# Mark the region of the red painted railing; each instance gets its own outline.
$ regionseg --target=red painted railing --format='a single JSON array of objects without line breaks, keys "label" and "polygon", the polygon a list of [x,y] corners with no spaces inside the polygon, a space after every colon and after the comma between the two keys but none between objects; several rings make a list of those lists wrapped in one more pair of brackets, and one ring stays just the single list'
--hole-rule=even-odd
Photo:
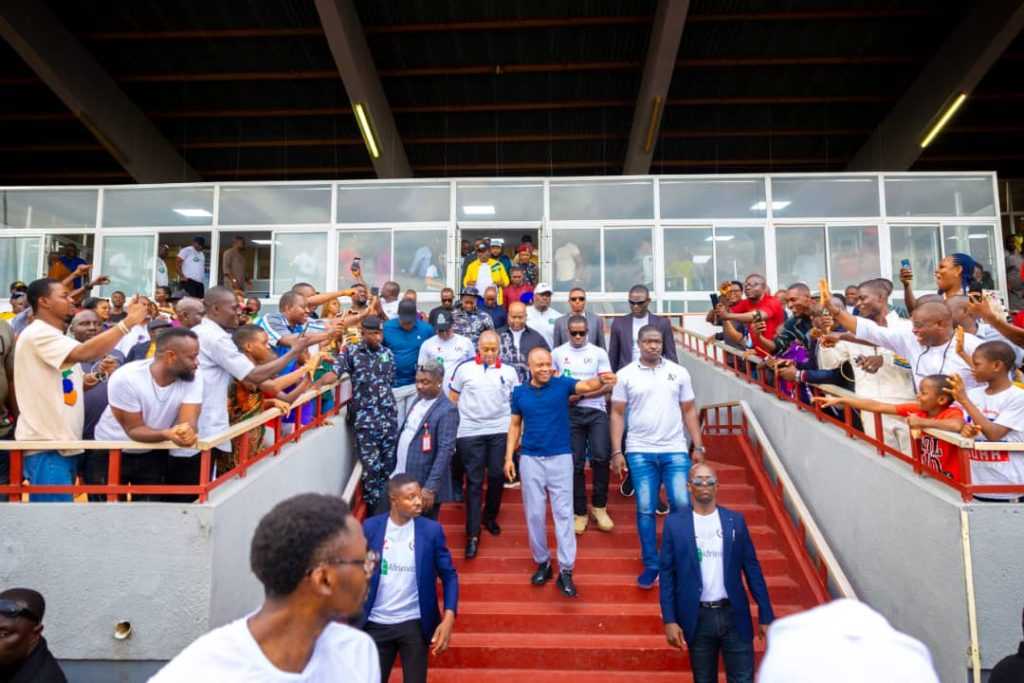
[{"label": "red painted railing", "polygon": [[[195,447],[201,457],[199,480],[195,485],[139,485],[121,482],[121,455],[123,450],[167,450],[179,447],[171,442],[156,443],[81,441],[52,442],[44,441],[0,441],[0,450],[10,451],[10,484],[0,484],[0,496],[5,496],[9,502],[22,502],[26,494],[105,495],[107,502],[125,501],[127,495],[141,496],[168,495],[195,496],[198,502],[206,502],[210,492],[235,478],[244,478],[250,468],[266,458],[277,456],[285,444],[298,441],[305,434],[320,427],[349,402],[350,384],[345,379],[321,389],[307,391],[290,406],[297,416],[305,404],[315,402],[314,416],[304,425],[297,417],[294,430],[283,436],[281,419],[288,413],[276,408],[271,408],[251,418],[233,425],[223,433],[198,442]],[[35,485],[24,482],[24,453],[29,450],[102,450],[109,452],[107,484]],[[236,438],[242,438],[236,465],[228,471],[219,473],[211,480],[212,448]],[[249,452],[248,432],[264,425],[274,433],[273,443],[253,453]],[[333,396],[333,404],[329,410],[323,410],[323,398],[329,391]]]},{"label": "red painted railing", "polygon": [[[977,442],[954,433],[931,429],[923,430],[929,435],[945,442],[956,451],[961,477],[955,481],[926,466],[920,456],[920,439],[911,432],[912,453],[907,454],[885,443],[881,414],[872,413],[875,428],[873,437],[854,427],[854,409],[843,405],[843,420],[823,410],[817,403],[806,403],[780,389],[777,374],[763,371],[764,359],[718,342],[691,331],[677,328],[676,332],[682,339],[682,346],[696,356],[776,396],[780,400],[795,405],[799,410],[812,413],[818,420],[834,424],[852,438],[866,442],[883,457],[890,456],[909,464],[917,474],[932,478],[958,491],[965,502],[977,495],[1006,494],[1024,496],[1024,484],[1006,485],[976,484],[971,481],[971,459],[980,459],[978,454],[988,452],[1024,451],[1024,443]],[[828,385],[803,385],[793,381],[798,390],[792,393],[799,397],[803,392],[799,390],[805,388],[813,395],[854,395],[846,390]],[[770,373],[773,382],[766,378]]]}]

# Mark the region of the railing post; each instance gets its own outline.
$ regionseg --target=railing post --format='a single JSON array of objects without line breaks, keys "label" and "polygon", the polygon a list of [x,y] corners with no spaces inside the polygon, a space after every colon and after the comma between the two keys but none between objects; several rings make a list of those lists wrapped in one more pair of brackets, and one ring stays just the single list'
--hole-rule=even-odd
[{"label": "railing post", "polygon": [[912,466],[915,473],[920,474],[923,470],[920,451],[920,436],[914,437],[914,431],[912,430],[910,434],[911,438],[913,462]]},{"label": "railing post", "polygon": [[[114,449],[109,451],[108,456],[107,486],[116,486],[120,484],[121,472],[121,449]],[[118,494],[114,493],[107,493],[107,502],[117,502],[119,498]]]},{"label": "railing post", "polygon": [[886,454],[885,449],[885,435],[883,429],[882,415],[876,411],[873,415],[876,443],[879,454],[884,458]]},{"label": "railing post", "polygon": [[244,477],[247,471],[250,458],[250,443],[249,433],[245,433],[240,436],[239,446],[238,461],[237,465],[241,466],[239,473],[239,477]]},{"label": "railing post", "polygon": [[962,481],[961,495],[964,501],[970,501],[973,497],[973,484],[970,461],[970,454],[974,450],[958,446],[958,456]]},{"label": "railing post", "polygon": [[207,502],[210,481],[211,459],[211,453],[210,449],[206,449],[201,452],[200,459],[199,488],[199,502]]},{"label": "railing post", "polygon": [[9,502],[21,502],[22,498],[22,486],[24,478],[23,471],[23,452],[20,450],[12,450],[10,453],[9,482],[11,486],[15,487],[13,492],[8,495]]},{"label": "railing post", "polygon": [[274,440],[273,453],[275,456],[279,454],[282,446],[283,445],[281,441],[282,437],[281,431],[282,433],[281,425],[282,416],[280,415],[274,418],[270,424],[274,435]]}]

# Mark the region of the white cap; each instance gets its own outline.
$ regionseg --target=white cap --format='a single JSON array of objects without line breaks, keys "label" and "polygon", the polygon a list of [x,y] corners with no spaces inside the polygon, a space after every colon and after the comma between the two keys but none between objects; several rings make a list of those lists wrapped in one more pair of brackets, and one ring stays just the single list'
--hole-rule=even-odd
[{"label": "white cap", "polygon": [[548,283],[542,282],[537,285],[534,289],[534,293],[553,293],[552,287]]},{"label": "white cap", "polygon": [[866,605],[855,600],[839,599],[825,605],[773,622],[768,633],[768,647],[758,675],[759,683],[916,683],[939,683],[928,648],[919,641],[894,629],[885,618]]},{"label": "white cap", "polygon": [[490,246],[503,246],[504,242],[503,238],[491,238],[490,241]]}]

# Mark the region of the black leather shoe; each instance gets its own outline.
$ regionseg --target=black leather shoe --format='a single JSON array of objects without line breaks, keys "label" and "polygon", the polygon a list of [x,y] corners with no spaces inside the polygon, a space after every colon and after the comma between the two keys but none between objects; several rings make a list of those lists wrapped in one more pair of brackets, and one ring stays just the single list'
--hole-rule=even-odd
[{"label": "black leather shoe", "polygon": [[483,523],[484,528],[488,529],[488,532],[495,536],[500,535],[502,530],[499,524],[494,520],[485,520]]},{"label": "black leather shoe", "polygon": [[539,586],[545,584],[552,578],[553,573],[550,561],[543,562],[545,563],[538,564],[537,569],[531,578],[531,584]]},{"label": "black leather shoe", "polygon": [[476,537],[471,537],[467,542],[465,552],[465,559],[472,559],[476,557],[478,553],[479,543],[479,539]]},{"label": "black leather shoe", "polygon": [[577,597],[577,590],[573,581],[572,572],[568,570],[562,570],[556,582],[557,587],[563,595],[572,598]]}]

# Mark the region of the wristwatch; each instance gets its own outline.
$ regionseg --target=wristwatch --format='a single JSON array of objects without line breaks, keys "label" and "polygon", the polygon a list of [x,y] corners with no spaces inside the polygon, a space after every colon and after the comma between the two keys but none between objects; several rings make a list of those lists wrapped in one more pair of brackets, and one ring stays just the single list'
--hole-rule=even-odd
[{"label": "wristwatch", "polygon": [[695,446],[693,450],[697,451],[706,452],[706,447],[702,446]]}]

